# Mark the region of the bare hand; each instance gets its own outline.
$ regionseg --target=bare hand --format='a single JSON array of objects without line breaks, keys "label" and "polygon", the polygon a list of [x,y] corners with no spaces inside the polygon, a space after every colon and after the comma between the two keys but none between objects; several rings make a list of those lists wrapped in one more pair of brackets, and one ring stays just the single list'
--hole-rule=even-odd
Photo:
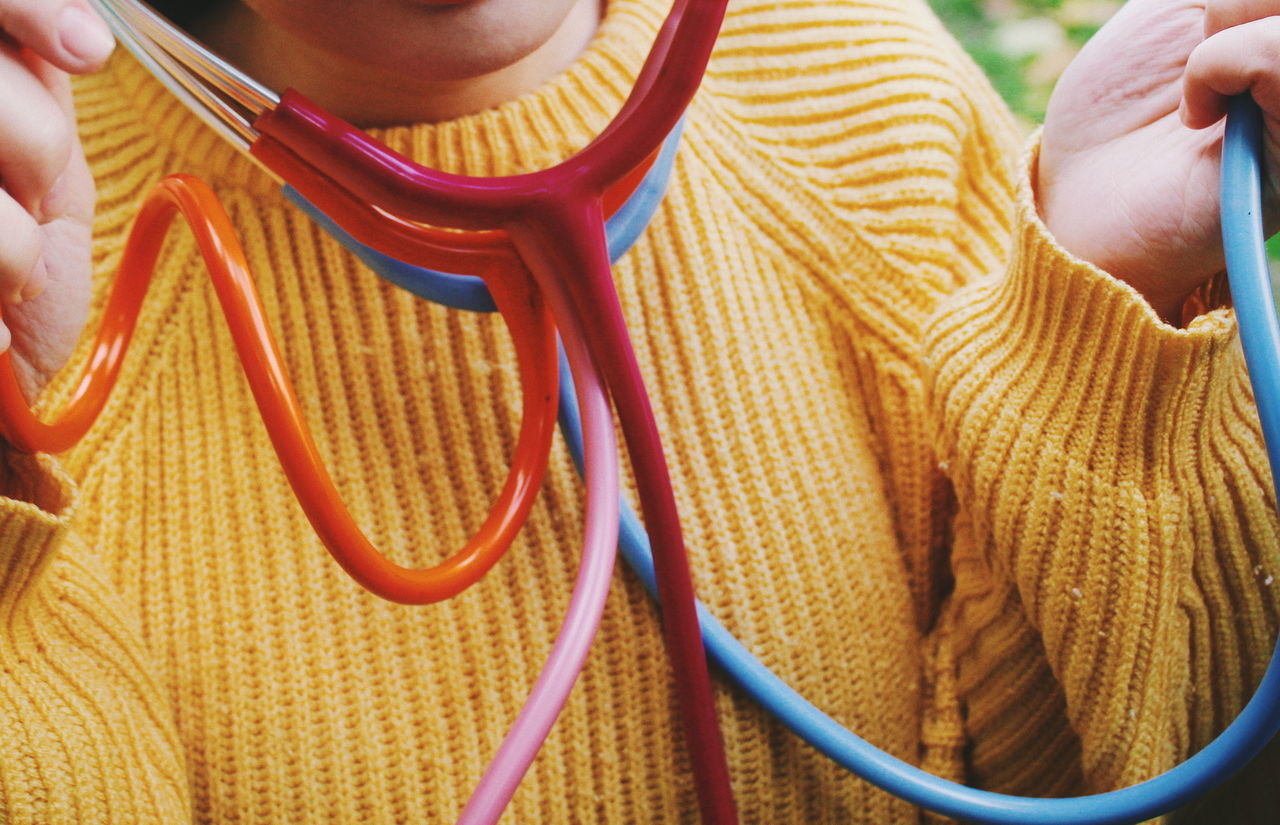
[{"label": "bare hand", "polygon": [[83,0],[0,0],[0,310],[0,351],[10,349],[22,389],[31,400],[66,361],[79,338],[87,313],[91,282],[90,243],[95,190],[77,135],[68,74],[90,72],[103,65],[114,44],[104,23]]},{"label": "bare hand", "polygon": [[1054,92],[1047,115],[1038,172],[1039,209],[1049,229],[1067,250],[1124,280],[1143,293],[1163,319],[1176,320],[1188,295],[1223,267],[1218,204],[1219,162],[1227,97],[1250,90],[1266,116],[1270,202],[1276,201],[1277,138],[1280,134],[1280,16],[1280,0],[1131,0],[1086,46],[1064,74]]}]

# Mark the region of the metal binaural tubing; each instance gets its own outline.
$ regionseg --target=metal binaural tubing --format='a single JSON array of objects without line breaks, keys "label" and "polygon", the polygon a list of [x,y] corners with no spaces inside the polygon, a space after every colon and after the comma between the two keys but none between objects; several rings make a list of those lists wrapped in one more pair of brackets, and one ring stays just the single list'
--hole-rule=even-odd
[{"label": "metal binaural tubing", "polygon": [[246,153],[258,135],[250,120],[277,104],[279,99],[275,93],[214,54],[138,0],[90,0],[106,21],[119,41],[164,85],[203,121],[239,150]]},{"label": "metal binaural tubing", "polygon": [[171,60],[124,20],[113,7],[105,5],[106,0],[92,0],[115,36],[154,77],[182,103],[220,136],[241,151],[246,151],[254,136],[250,125],[238,117],[223,117],[222,113],[210,107],[209,101],[202,96],[198,97],[190,90],[187,83],[181,82],[173,75]]},{"label": "metal binaural tubing", "polygon": [[256,116],[278,104],[279,96],[273,91],[216,54],[177,27],[140,0],[97,0],[100,2],[120,8],[132,24],[145,31],[152,40],[190,69],[197,70],[198,75],[239,105],[243,106],[251,115]]},{"label": "metal binaural tubing", "polygon": [[492,229],[514,218],[517,211],[540,211],[542,202],[562,197],[568,180],[589,192],[606,188],[640,164],[651,150],[636,135],[668,133],[682,115],[703,74],[692,69],[706,66],[728,0],[677,0],[658,34],[627,100],[611,124],[584,149],[555,168],[501,178],[474,178],[428,169],[392,153],[365,137],[363,133],[309,105],[299,94],[288,92],[282,97],[219,57],[139,0],[89,0],[102,12],[121,41],[187,106],[238,149],[249,152],[260,132],[274,136],[318,170],[382,209],[416,221],[475,231]]}]

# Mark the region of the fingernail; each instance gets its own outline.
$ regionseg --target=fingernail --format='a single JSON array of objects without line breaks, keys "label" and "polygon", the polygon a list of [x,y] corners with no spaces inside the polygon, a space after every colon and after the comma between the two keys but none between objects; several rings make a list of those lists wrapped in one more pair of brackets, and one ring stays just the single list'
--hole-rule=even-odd
[{"label": "fingernail", "polygon": [[96,15],[78,6],[72,5],[64,8],[60,15],[58,24],[61,44],[68,53],[85,63],[97,64],[105,60],[114,48],[114,39],[104,23]]}]

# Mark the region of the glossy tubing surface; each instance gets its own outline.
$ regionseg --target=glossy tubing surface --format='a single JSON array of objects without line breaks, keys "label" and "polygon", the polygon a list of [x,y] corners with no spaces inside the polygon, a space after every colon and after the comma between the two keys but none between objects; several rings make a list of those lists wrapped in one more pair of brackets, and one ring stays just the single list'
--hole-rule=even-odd
[{"label": "glossy tubing surface", "polygon": [[1261,111],[1247,94],[1231,100],[1223,149],[1223,166],[1221,188],[1223,233],[1228,275],[1244,351],[1271,465],[1273,480],[1280,477],[1280,331],[1267,259],[1261,209],[1263,153]]},{"label": "glossy tubing surface", "polygon": [[[1067,799],[1016,797],[981,791],[934,777],[872,746],[837,723],[766,668],[699,603],[699,617],[709,656],[739,685],[796,734],[842,766],[882,788],[922,807],[967,821],[1008,825],[1130,825],[1168,812],[1211,790],[1248,763],[1280,730],[1280,645],[1275,652],[1253,697],[1229,727],[1199,753],[1159,777],[1113,792]],[[1233,102],[1224,144],[1222,188],[1224,243],[1236,310],[1274,478],[1280,478],[1280,335],[1267,267],[1260,208],[1261,120],[1255,104],[1246,97]],[[620,539],[622,554],[656,596],[649,540],[635,515],[624,507]],[[575,462],[581,462],[581,440],[571,388],[563,385],[560,421]]]},{"label": "glossy tubing surface", "polygon": [[[423,299],[455,309],[477,312],[494,312],[496,307],[483,280],[475,276],[454,274],[440,270],[445,263],[415,265],[374,249],[344,229],[294,186],[286,186],[283,190],[284,196],[306,213],[309,218],[385,280]],[[616,262],[637,240],[655,213],[665,193],[678,149],[683,120],[667,137],[650,170],[626,197],[616,198],[617,208],[611,211],[608,200],[605,205],[605,212],[610,214],[606,222],[606,236],[610,260]],[[327,185],[309,188],[310,193],[328,202],[339,194]],[[363,237],[376,241],[385,231],[379,232],[376,224],[367,224]],[[566,366],[562,361],[560,374],[568,375]]]},{"label": "glossy tubing surface", "polygon": [[[682,720],[704,821],[721,825],[737,823],[737,815],[694,604],[691,576],[660,438],[613,286],[604,235],[603,186],[616,182],[620,174],[595,187],[600,176],[574,165],[573,159],[552,169],[508,178],[470,178],[428,170],[379,144],[288,91],[277,109],[257,120],[263,135],[253,146],[252,154],[312,199],[324,196],[291,177],[289,170],[308,169],[313,180],[323,179],[343,188],[343,197],[396,216],[406,231],[414,220],[467,230],[504,230],[545,293],[562,281],[570,292],[573,318],[556,318],[557,325],[580,324],[616,404],[637,481],[642,506],[654,533],[666,641],[677,683]],[[654,79],[654,95],[628,110],[639,121],[647,110],[666,135],[678,123],[688,99],[682,100],[674,114],[659,108],[676,102],[658,94],[665,82],[661,72]],[[398,257],[393,249],[318,203],[343,229],[382,252]],[[640,143],[646,133],[616,132],[644,152],[635,156],[637,163],[656,151]],[[670,89],[694,92],[698,82],[672,80]],[[706,0],[702,7],[723,10],[722,0]],[[705,62],[679,71],[701,70]]]},{"label": "glossy tubing surface", "polygon": [[[664,625],[672,655],[697,787],[706,822],[735,823],[737,819],[705,662],[700,646],[687,563],[658,434],[612,288],[607,259],[599,266],[604,245],[601,206],[607,188],[622,179],[652,152],[652,135],[664,135],[674,127],[697,88],[716,39],[727,0],[676,0],[640,75],[638,94],[633,94],[613,123],[578,155],[551,169],[505,179],[477,179],[431,171],[377,146],[357,131],[290,97],[255,121],[254,127],[287,148],[324,176],[341,182],[351,194],[403,219],[473,230],[507,229],[523,255],[539,259],[531,268],[540,279],[572,277],[573,270],[558,270],[561,263],[584,263],[590,296],[573,295],[574,311],[594,349],[604,342],[605,372],[610,391],[621,401],[624,433],[633,452],[643,504],[659,538],[659,575],[664,593]],[[560,238],[543,245],[533,235],[566,227],[579,216],[589,218],[584,231],[571,234],[581,250],[571,248]],[[595,326],[593,304],[603,298],[604,324]],[[295,110],[307,109],[302,117],[289,116]],[[358,579],[361,571],[344,564]]]},{"label": "glossy tubing surface", "polygon": [[[492,305],[483,291],[483,284],[472,277],[447,274],[408,264],[363,246],[361,240],[348,233],[321,212],[319,207],[330,208],[338,205],[339,211],[350,209],[353,204],[339,205],[334,190],[324,186],[307,186],[308,193],[321,199],[322,203],[312,204],[297,190],[288,196],[327,230],[336,232],[337,238],[382,276],[419,296],[428,297],[441,296],[453,307],[486,312]],[[678,145],[679,130],[675,130],[666,142],[654,168],[633,195],[607,223],[605,253],[611,261],[620,257],[639,235],[660,202]],[[364,226],[348,224],[350,228],[367,236]],[[557,315],[570,312],[570,307],[562,304],[557,310]],[[581,432],[575,415],[574,432]],[[578,435],[579,455],[582,438]],[[653,572],[652,562],[648,571]]]},{"label": "glossy tubing surface", "polygon": [[[1071,799],[1013,797],[981,791],[934,777],[875,748],[833,720],[766,668],[699,603],[697,609],[708,654],[736,683],[792,731],[840,765],[887,790],[921,806],[968,821],[1016,825],[1097,825],[1138,822],[1173,809],[1210,790],[1245,764],[1280,728],[1280,659],[1274,656],[1255,695],[1235,721],[1213,743],[1182,765],[1153,780],[1120,791]],[[1260,214],[1260,119],[1255,106],[1246,99],[1233,102],[1224,148],[1222,189],[1224,239],[1236,308],[1274,476],[1280,477],[1277,446],[1280,442],[1280,332],[1270,291]],[[648,537],[636,516],[624,505],[621,516],[620,550],[652,594],[658,592]],[[582,435],[572,385],[567,378],[561,383],[560,425],[575,461],[582,467]],[[611,221],[609,235],[611,256],[619,257],[637,232],[634,226],[615,228]],[[442,274],[420,270],[412,275],[410,288],[421,295],[437,289],[431,283]],[[472,299],[466,309],[482,310],[482,302]]]},{"label": "glossy tubing surface", "polygon": [[612,278],[600,203],[572,197],[553,207],[548,205],[538,217],[505,227],[545,293],[563,281],[569,294],[573,318],[555,318],[561,329],[570,324],[580,324],[613,397],[634,472],[642,509],[653,536],[665,640],[677,683],[679,705],[705,823],[735,823],[737,816],[705,655],[701,644],[692,580],[674,496],[657,426],[625,323]]},{"label": "glossy tubing surface", "polygon": [[[602,467],[588,466],[586,474],[588,486],[584,560],[566,621],[544,670],[516,722],[464,810],[461,822],[473,825],[493,822],[502,812],[558,714],[581,668],[598,623],[613,564],[618,522],[617,457],[608,405],[592,362],[583,349],[574,372],[581,377],[589,372],[597,388],[583,391],[582,382],[569,380],[570,366],[562,351],[559,365],[572,397],[575,383],[579,385],[574,409],[587,408],[587,399],[595,399],[600,409],[581,418],[589,431],[593,418],[601,428],[597,450]],[[484,312],[496,310],[483,281],[475,276],[453,275],[408,264],[365,246],[290,186],[284,194],[322,228],[384,278],[418,296],[457,309]],[[610,260],[615,261],[635,242],[656,210],[664,194],[678,146],[679,125],[666,140],[654,165],[609,219],[606,226]],[[612,480],[612,494],[599,488],[599,479]],[[333,197],[332,189],[322,188],[314,192],[322,197]],[[575,432],[581,432],[578,417],[574,417]],[[558,295],[550,295],[548,300],[554,305]],[[562,304],[560,314],[570,314]]]},{"label": "glossy tubing surface", "polygon": [[[576,380],[578,404],[582,410],[586,436],[586,466],[584,476],[587,490],[582,564],[566,616],[546,663],[519,716],[477,786],[458,820],[459,825],[495,825],[550,731],[582,669],[603,612],[616,557],[620,500],[618,455],[609,401],[580,331],[569,326],[562,329],[568,363]],[[557,315],[563,315],[564,295],[547,295]]]},{"label": "glossy tubing surface", "polygon": [[[922,807],[965,821],[1006,825],[1130,825],[1172,810],[1215,787],[1250,760],[1277,730],[1280,695],[1280,667],[1274,657],[1252,701],[1227,730],[1207,748],[1168,773],[1147,782],[1118,791],[1086,797],[1055,799],[1008,796],[974,789],[933,776],[876,748],[839,724],[766,667],[699,603],[699,617],[708,656],[743,690],[793,732],[836,763],[881,788]],[[634,513],[624,506],[620,533],[620,551],[653,596],[657,593],[648,536]],[[581,436],[572,387],[561,385],[561,427],[574,460],[581,466]]]},{"label": "glossy tubing surface", "polygon": [[598,196],[641,163],[652,151],[656,136],[665,136],[675,127],[696,91],[717,36],[727,0],[676,0],[640,73],[638,84],[613,122],[583,150],[554,167],[520,175],[486,178],[451,174],[421,166],[386,148],[360,131],[323,111],[292,90],[283,93],[280,105],[256,119],[254,126],[262,135],[279,141],[311,166],[363,200],[406,219],[454,229],[486,230],[535,215],[550,203],[561,200],[575,188]]},{"label": "glossy tubing surface", "polygon": [[143,204],[128,239],[119,274],[106,307],[94,350],[71,400],[51,425],[37,419],[21,395],[8,353],[0,354],[0,435],[20,450],[61,452],[79,441],[100,413],[117,379],[168,225],[179,210],[194,232],[266,427],[297,498],[324,544],[344,568],[368,589],[390,600],[424,604],[452,596],[480,578],[509,546],[522,525],[540,486],[554,427],[556,374],[554,329],[538,292],[525,277],[490,277],[488,285],[514,337],[523,381],[524,417],[513,466],[497,502],[478,533],[463,549],[435,568],[415,570],[391,563],[369,542],[344,506],[311,438],[255,290],[248,267],[229,220],[210,188],[196,178],[180,174],[160,181]]}]

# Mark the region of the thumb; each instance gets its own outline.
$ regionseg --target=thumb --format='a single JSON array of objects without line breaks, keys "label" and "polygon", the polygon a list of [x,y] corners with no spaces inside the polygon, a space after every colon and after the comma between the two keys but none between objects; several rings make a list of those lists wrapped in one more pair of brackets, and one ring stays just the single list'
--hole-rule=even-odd
[{"label": "thumb", "polygon": [[91,9],[85,0],[0,0],[0,30],[12,40],[31,51],[58,68],[71,73],[82,73],[96,70],[104,63],[114,47],[114,40],[108,27],[99,15]]}]

